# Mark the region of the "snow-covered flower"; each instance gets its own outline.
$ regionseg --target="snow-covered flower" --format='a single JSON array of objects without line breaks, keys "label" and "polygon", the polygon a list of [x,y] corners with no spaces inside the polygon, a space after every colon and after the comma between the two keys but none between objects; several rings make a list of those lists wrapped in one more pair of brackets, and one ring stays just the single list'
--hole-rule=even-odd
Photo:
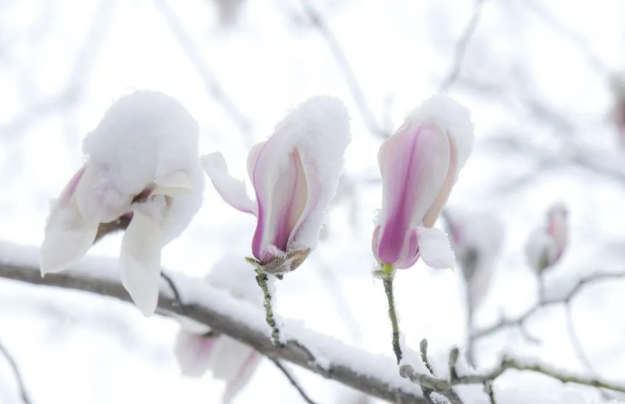
[{"label": "snow-covered flower", "polygon": [[568,211],[565,205],[561,203],[556,203],[547,212],[545,225],[532,232],[526,243],[526,253],[529,264],[539,273],[540,273],[556,264],[565,252],[568,239]]},{"label": "snow-covered flower", "polygon": [[466,282],[469,302],[472,308],[477,307],[483,300],[488,290],[504,238],[504,230],[503,225],[497,216],[485,211],[462,211],[454,210],[450,212],[446,209],[445,219],[447,220],[447,227],[450,237],[451,246],[460,264],[463,276]]},{"label": "snow-covered flower", "polygon": [[350,139],[348,114],[340,100],[329,97],[313,97],[292,110],[276,127],[274,133],[269,139],[254,146],[248,155],[248,171],[256,196],[256,201],[252,201],[246,191],[244,183],[229,176],[225,160],[221,153],[213,153],[202,158],[204,169],[221,197],[234,208],[256,216],[258,220],[252,243],[252,253],[267,272],[277,274],[296,269],[316,246],[320,229],[329,204],[336,191],[343,163],[343,156]]},{"label": "snow-covered flower", "polygon": [[397,268],[407,268],[413,265],[421,255],[426,264],[436,268],[452,268],[454,259],[445,233],[433,227],[472,148],[473,129],[468,110],[447,96],[435,96],[424,102],[422,106],[410,113],[405,122],[394,135],[385,141],[380,148],[378,158],[383,184],[383,200],[373,237],[373,252],[378,262]]},{"label": "snow-covered flower", "polygon": [[139,91],[121,98],[110,107],[97,127],[84,140],[83,151],[87,159],[84,165],[74,176],[52,206],[45,230],[45,237],[40,250],[40,266],[42,275],[64,270],[81,258],[99,238],[112,230],[125,229],[121,247],[120,262],[122,283],[144,315],[152,315],[157,305],[161,266],[161,249],[184,230],[200,207],[203,188],[203,179],[198,150],[198,127],[196,122],[183,106],[169,96],[157,92]]},{"label": "snow-covered flower", "polygon": [[[248,382],[262,359],[262,355],[252,348],[225,335],[214,334],[207,326],[185,319],[181,319],[182,328],[178,335],[175,348],[175,354],[183,374],[192,377],[199,377],[209,370],[216,379],[224,380],[227,386],[223,398],[223,403],[228,403]],[[250,303],[262,308],[262,292],[257,286],[253,277],[249,276],[252,269],[240,257],[229,255],[220,260],[205,279],[211,286],[228,291],[233,297]]]}]

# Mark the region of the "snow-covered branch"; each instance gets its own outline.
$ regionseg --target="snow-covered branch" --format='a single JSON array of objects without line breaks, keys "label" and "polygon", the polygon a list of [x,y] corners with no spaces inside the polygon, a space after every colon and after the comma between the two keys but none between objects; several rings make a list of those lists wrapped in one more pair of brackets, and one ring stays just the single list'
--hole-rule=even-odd
[{"label": "snow-covered branch", "polygon": [[[391,402],[425,404],[418,387],[400,377],[394,360],[389,356],[373,355],[364,350],[349,346],[332,338],[311,331],[295,322],[285,321],[284,330],[287,342],[283,349],[272,345],[269,330],[264,321],[264,314],[261,309],[234,298],[229,294],[196,279],[169,273],[170,277],[175,284],[184,303],[184,308],[179,305],[164,281],[157,309],[160,314],[184,316],[206,325],[212,329],[251,346],[270,359],[284,360],[305,368],[322,376],[346,385],[372,396]],[[38,250],[7,243],[0,243],[0,277],[38,285],[77,290],[130,302],[130,297],[118,279],[115,263],[107,259],[85,258],[69,272],[55,274],[49,274],[42,278],[36,260]],[[254,271],[250,266],[250,277]]]}]

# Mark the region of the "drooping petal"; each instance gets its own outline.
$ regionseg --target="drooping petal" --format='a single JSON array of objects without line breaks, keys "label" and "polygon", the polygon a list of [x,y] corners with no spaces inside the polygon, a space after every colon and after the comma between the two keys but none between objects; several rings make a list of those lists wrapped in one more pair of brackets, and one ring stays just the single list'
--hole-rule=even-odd
[{"label": "drooping petal", "polygon": [[420,256],[426,264],[433,268],[442,269],[453,268],[455,263],[455,257],[450,245],[447,234],[439,229],[420,226],[416,230]]},{"label": "drooping petal", "polygon": [[58,202],[53,208],[46,227],[44,240],[41,246],[39,262],[42,276],[48,273],[58,272],[64,270],[85,255],[88,250],[93,244],[97,234],[98,226],[98,222],[87,221],[81,214],[73,197],[61,207]]},{"label": "drooping petal", "polygon": [[243,182],[235,179],[229,175],[225,159],[221,153],[217,152],[201,157],[204,170],[211,180],[216,189],[224,201],[236,209],[246,213],[257,214],[257,204],[253,202],[248,195]]},{"label": "drooping petal", "polygon": [[220,336],[218,340],[216,341],[211,359],[210,368],[215,378],[226,381],[227,385],[223,398],[223,403],[229,403],[232,399],[248,382],[259,364],[261,357],[254,349],[235,340],[226,336]]},{"label": "drooping petal", "polygon": [[193,182],[190,175],[184,170],[177,170],[168,174],[158,178],[154,181],[155,187],[150,194],[157,195],[165,195],[173,197],[178,197],[186,195],[193,190]]},{"label": "drooping petal", "polygon": [[260,362],[263,357],[257,352],[254,351],[249,353],[244,363],[241,367],[236,377],[227,383],[226,389],[223,396],[222,401],[225,404],[231,403],[238,393],[245,387],[252,377]]},{"label": "drooping petal", "polygon": [[152,212],[136,208],[135,207],[133,217],[123,237],[120,258],[121,275],[122,283],[135,303],[145,316],[153,314],[156,308],[158,300],[161,266],[161,249],[163,245],[163,233],[161,225],[163,218],[156,217]]},{"label": "drooping petal", "polygon": [[208,369],[210,365],[212,352],[215,345],[215,337],[205,337],[204,335],[192,333],[183,329],[178,334],[175,346],[175,355],[183,375],[191,377],[198,377],[204,374]]},{"label": "drooping petal", "polygon": [[437,125],[421,126],[416,128],[406,125],[393,136],[385,141],[379,151],[379,162],[383,185],[383,202],[380,217],[380,226],[377,255],[383,263],[395,265],[410,247],[411,238],[408,234],[412,227],[420,225],[425,214],[439,193],[449,170],[450,145],[448,138],[441,127]]},{"label": "drooping petal", "polygon": [[107,223],[115,220],[126,212],[130,210],[130,205],[134,196],[140,193],[140,190],[133,194],[126,194],[120,191],[113,183],[112,179],[115,175],[115,170],[107,165],[89,161],[86,166],[85,171],[76,189],[75,194],[77,205],[83,217],[88,220],[100,223]]}]

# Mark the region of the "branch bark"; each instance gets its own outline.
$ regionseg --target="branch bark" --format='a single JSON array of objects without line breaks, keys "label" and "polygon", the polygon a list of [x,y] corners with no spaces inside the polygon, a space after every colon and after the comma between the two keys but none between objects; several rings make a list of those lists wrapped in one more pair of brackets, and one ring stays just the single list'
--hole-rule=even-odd
[{"label": "branch bark", "polygon": [[[276,347],[272,344],[262,311],[236,299],[222,291],[181,275],[169,275],[181,294],[185,305],[181,307],[166,285],[162,289],[157,310],[159,314],[184,316],[207,325],[212,329],[251,346],[270,359],[287,361],[367,394],[393,403],[412,404],[425,404],[418,387],[401,378],[392,357],[375,356],[363,350],[345,345],[331,338],[317,334],[294,323],[284,322],[287,342],[283,348]],[[130,297],[113,271],[108,269],[105,260],[84,259],[85,263],[79,267],[63,273],[41,276],[38,267],[26,256],[29,252],[36,256],[37,250],[0,244],[0,277],[37,285],[77,290],[130,302]],[[354,368],[350,361],[351,357],[359,357],[359,368]],[[19,257],[10,262],[6,262],[6,256]],[[14,249],[27,250],[16,253]]]}]

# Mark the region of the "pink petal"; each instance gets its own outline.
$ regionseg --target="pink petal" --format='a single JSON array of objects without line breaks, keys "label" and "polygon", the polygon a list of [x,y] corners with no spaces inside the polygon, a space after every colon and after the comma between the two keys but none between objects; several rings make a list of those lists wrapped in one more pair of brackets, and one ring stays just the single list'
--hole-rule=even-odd
[{"label": "pink petal", "polygon": [[383,202],[380,217],[380,228],[376,254],[383,263],[395,265],[401,260],[400,267],[416,260],[414,256],[407,256],[417,253],[412,249],[414,238],[410,233],[411,229],[421,224],[425,214],[437,197],[443,186],[449,170],[450,147],[447,135],[438,125],[425,125],[415,128],[405,124],[395,135],[385,141],[379,151],[379,162],[383,183]]},{"label": "pink petal", "polygon": [[265,252],[267,246],[272,245],[285,252],[291,234],[305,207],[307,196],[307,188],[306,179],[299,153],[293,149],[286,131],[278,131],[267,141],[259,152],[253,174],[253,179],[258,205],[258,221],[252,244],[253,255],[263,263],[269,262],[273,258],[273,254]]},{"label": "pink petal", "polygon": [[205,171],[218,192],[224,201],[239,211],[256,215],[257,213],[257,205],[252,201],[248,195],[243,182],[235,179],[229,175],[225,159],[221,153],[217,152],[202,157],[202,164]]},{"label": "pink petal", "polygon": [[215,338],[208,338],[202,335],[188,332],[183,329],[179,333],[176,341],[175,350],[175,355],[182,372],[185,376],[198,377],[204,374],[210,366],[211,355],[215,342]]}]

